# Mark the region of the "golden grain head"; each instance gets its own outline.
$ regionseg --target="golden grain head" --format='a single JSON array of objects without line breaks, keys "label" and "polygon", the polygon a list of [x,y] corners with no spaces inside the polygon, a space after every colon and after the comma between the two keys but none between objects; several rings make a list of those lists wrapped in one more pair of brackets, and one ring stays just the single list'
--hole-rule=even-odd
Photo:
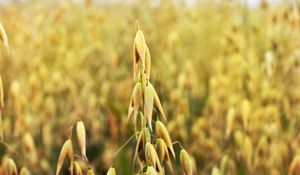
[{"label": "golden grain head", "polygon": [[[67,139],[69,140],[65,141],[64,145],[63,145],[58,159],[56,171],[56,175],[60,175],[59,174],[64,163],[66,158],[67,158],[70,164],[70,166],[74,167],[73,166],[73,156],[74,156],[72,143],[71,139]],[[73,171],[73,168],[72,169]]]},{"label": "golden grain head", "polygon": [[22,143],[23,143],[24,154],[29,154],[32,156],[28,156],[28,160],[33,164],[37,163],[38,159],[37,151],[35,145],[34,140],[31,134],[27,132],[23,137]]},{"label": "golden grain head", "polygon": [[82,157],[84,160],[88,161],[88,159],[86,155],[86,133],[84,123],[82,121],[78,121],[76,125],[77,140],[79,145]]},{"label": "golden grain head", "polygon": [[156,151],[160,161],[160,163],[164,163],[163,162],[165,159],[165,157],[168,152],[167,147],[164,141],[160,138],[156,140],[156,146],[155,144]]},{"label": "golden grain head", "polygon": [[8,40],[6,32],[1,22],[0,23],[0,39],[5,47],[8,49],[9,45],[8,47]]},{"label": "golden grain head", "polygon": [[147,168],[146,175],[157,175],[158,174],[154,167],[152,166],[148,166]]},{"label": "golden grain head", "polygon": [[233,127],[235,116],[235,110],[234,108],[230,108],[227,114],[226,119],[226,131],[225,136],[227,139],[230,135],[233,129]]},{"label": "golden grain head", "polygon": [[91,169],[90,169],[87,171],[87,175],[95,175],[94,171]]},{"label": "golden grain head", "polygon": [[31,174],[27,168],[26,167],[22,167],[20,171],[20,175],[30,175]]},{"label": "golden grain head", "polygon": [[288,175],[292,175],[299,174],[300,172],[300,156],[298,155],[296,155],[293,159],[291,163],[290,164],[289,168]]},{"label": "golden grain head", "polygon": [[17,175],[18,173],[17,167],[14,160],[10,158],[7,158],[4,162],[5,168],[4,170],[6,175]]},{"label": "golden grain head", "polygon": [[168,131],[164,124],[160,121],[156,121],[156,133],[158,137],[163,139],[165,142],[169,150],[172,154],[175,159],[175,152],[173,147],[173,143],[172,142]]},{"label": "golden grain head", "polygon": [[74,161],[73,164],[73,174],[76,175],[82,175],[82,171],[80,166],[77,161]]},{"label": "golden grain head", "polygon": [[116,175],[116,171],[114,167],[112,167],[108,170],[107,175]]},{"label": "golden grain head", "polygon": [[185,175],[192,175],[193,171],[192,163],[190,157],[186,151],[187,150],[182,149],[180,152],[180,163],[182,171],[184,174]]},{"label": "golden grain head", "polygon": [[163,118],[161,118],[165,121],[167,121],[167,119],[161,103],[157,93],[156,91],[150,82],[149,81],[149,85],[152,91],[153,96],[155,105],[156,105],[161,114]]},{"label": "golden grain head", "polygon": [[153,109],[154,99],[153,92],[150,86],[148,86],[150,85],[146,86],[144,94],[145,103],[144,104],[144,112],[145,118],[148,124],[148,126],[151,132],[152,132],[152,117]]},{"label": "golden grain head", "polygon": [[138,113],[138,110],[142,101],[142,87],[140,82],[137,82],[133,90],[132,95],[130,100],[130,104],[128,110],[128,120],[132,120],[135,124],[136,120],[136,117]]},{"label": "golden grain head", "polygon": [[211,175],[222,175],[222,174],[219,169],[218,167],[213,167]]},{"label": "golden grain head", "polygon": [[145,156],[147,164],[152,166],[156,167],[156,153],[155,149],[152,144],[148,142],[147,144],[146,142],[145,149]]}]

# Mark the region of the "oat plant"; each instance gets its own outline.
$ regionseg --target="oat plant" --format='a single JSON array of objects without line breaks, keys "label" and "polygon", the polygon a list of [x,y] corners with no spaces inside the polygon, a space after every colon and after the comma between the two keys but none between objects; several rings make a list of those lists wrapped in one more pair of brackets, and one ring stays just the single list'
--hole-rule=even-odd
[{"label": "oat plant", "polygon": [[[138,23],[136,26],[136,33],[133,45],[133,78],[135,82],[135,85],[132,93],[128,110],[128,121],[133,122],[135,129],[134,137],[136,140],[136,144],[133,161],[132,170],[132,174],[140,174],[153,175],[158,174],[163,175],[167,172],[174,172],[173,163],[176,158],[174,147],[175,144],[179,146],[181,150],[179,157],[182,171],[184,175],[193,175],[193,170],[191,160],[187,152],[178,141],[172,142],[170,135],[164,123],[167,119],[158,95],[154,87],[150,82],[151,62],[150,52],[145,40],[144,34],[140,29]],[[113,165],[108,171],[106,175],[113,175],[117,174],[117,171]],[[156,118],[153,117],[154,104],[159,111],[160,115]]]}]

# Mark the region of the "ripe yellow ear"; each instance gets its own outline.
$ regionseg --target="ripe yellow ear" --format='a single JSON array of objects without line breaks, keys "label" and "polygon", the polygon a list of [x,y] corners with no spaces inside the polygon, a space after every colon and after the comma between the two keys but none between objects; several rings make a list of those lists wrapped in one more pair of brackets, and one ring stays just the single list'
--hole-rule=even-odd
[{"label": "ripe yellow ear", "polygon": [[1,22],[0,23],[0,39],[6,49],[9,49],[8,40],[6,32]]}]

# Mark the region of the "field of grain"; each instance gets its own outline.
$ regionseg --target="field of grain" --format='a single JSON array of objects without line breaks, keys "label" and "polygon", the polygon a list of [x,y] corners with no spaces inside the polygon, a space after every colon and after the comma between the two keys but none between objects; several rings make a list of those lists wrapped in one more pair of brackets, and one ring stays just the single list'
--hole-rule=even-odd
[{"label": "field of grain", "polygon": [[300,0],[280,1],[274,4],[261,0],[258,6],[252,7],[239,0],[197,1],[171,0],[153,1],[149,0],[127,1],[57,1],[36,0],[9,1],[0,4],[0,175],[129,175],[300,175]]}]

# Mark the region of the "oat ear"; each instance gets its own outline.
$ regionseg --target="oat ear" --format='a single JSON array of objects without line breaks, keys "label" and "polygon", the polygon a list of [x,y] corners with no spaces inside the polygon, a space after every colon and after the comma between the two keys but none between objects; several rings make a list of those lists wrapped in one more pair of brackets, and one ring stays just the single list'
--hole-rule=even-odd
[{"label": "oat ear", "polygon": [[68,139],[64,144],[62,147],[58,160],[56,171],[56,175],[60,175],[59,174],[63,165],[63,162],[64,164],[66,158],[68,159],[70,163],[70,168],[72,172],[73,170],[73,150],[72,143],[70,139]]},{"label": "oat ear", "polygon": [[20,175],[30,175],[30,174],[29,170],[25,167],[22,167],[20,171]]},{"label": "oat ear", "polygon": [[7,160],[6,158],[4,165],[5,163],[5,174],[8,175],[17,175],[18,173],[16,165],[13,159],[9,158]]},{"label": "oat ear", "polygon": [[134,121],[132,122],[135,123],[136,123],[136,119],[138,112],[138,110],[140,106],[142,98],[142,87],[140,82],[137,82],[133,90],[128,110],[128,118],[127,116],[128,120]]},{"label": "oat ear", "polygon": [[151,66],[151,58],[149,49],[146,43],[145,46],[146,50],[145,55],[145,70],[144,70],[146,74],[147,80],[150,81]]},{"label": "oat ear", "polygon": [[77,122],[76,127],[76,131],[77,139],[81,153],[83,159],[87,161],[88,161],[88,159],[86,155],[86,133],[84,124],[81,120]]},{"label": "oat ear", "polygon": [[215,165],[212,170],[212,171],[211,175],[222,175],[219,169],[219,167],[218,169]]},{"label": "oat ear", "polygon": [[153,92],[149,84],[147,85],[149,86],[146,86],[144,94],[144,101],[145,99],[144,106],[144,112],[145,118],[148,124],[148,126],[151,132],[152,132],[152,119],[153,107],[154,99]]},{"label": "oat ear", "polygon": [[149,143],[146,143],[145,150],[145,156],[147,164],[147,165],[151,165],[152,166],[157,170],[160,172],[162,172],[163,171],[156,151],[154,147],[151,143],[147,142]]},{"label": "oat ear", "polygon": [[2,42],[4,46],[7,50],[9,49],[8,40],[6,32],[1,22],[0,23],[0,39]]},{"label": "oat ear", "polygon": [[154,100],[154,102],[160,112],[162,116],[164,121],[167,121],[167,119],[162,106],[160,100],[156,91],[150,82],[149,81],[149,85],[153,94]]},{"label": "oat ear", "polygon": [[115,168],[112,167],[108,170],[107,175],[116,175],[116,171]]},{"label": "oat ear", "polygon": [[94,171],[91,169],[90,169],[87,171],[87,175],[95,175]]},{"label": "oat ear", "polygon": [[226,127],[225,138],[229,138],[229,137],[231,134],[233,127],[235,116],[235,110],[234,108],[230,108],[227,114],[226,119]]},{"label": "oat ear", "polygon": [[74,161],[73,164],[73,174],[76,175],[82,175],[82,171],[80,167],[80,166],[77,161]]},{"label": "oat ear", "polygon": [[300,156],[298,155],[296,155],[293,159],[291,163],[289,168],[288,175],[293,175],[298,173],[300,172],[294,172],[297,171],[297,166],[299,166],[300,162]]},{"label": "oat ear", "polygon": [[166,127],[164,125],[161,121],[156,121],[156,133],[158,137],[163,139],[165,142],[169,150],[172,154],[175,159],[175,153],[171,139]]},{"label": "oat ear", "polygon": [[180,163],[182,171],[183,171],[184,175],[192,175],[192,173],[193,173],[191,160],[187,152],[185,151],[187,150],[182,149],[180,152]]},{"label": "oat ear", "polygon": [[157,171],[152,167],[154,166],[148,166],[147,168],[146,175],[158,175]]},{"label": "oat ear", "polygon": [[165,142],[160,138],[158,139],[157,139],[155,147],[157,154],[161,164],[162,164],[165,159],[166,153],[166,149],[165,149],[166,147]]}]

